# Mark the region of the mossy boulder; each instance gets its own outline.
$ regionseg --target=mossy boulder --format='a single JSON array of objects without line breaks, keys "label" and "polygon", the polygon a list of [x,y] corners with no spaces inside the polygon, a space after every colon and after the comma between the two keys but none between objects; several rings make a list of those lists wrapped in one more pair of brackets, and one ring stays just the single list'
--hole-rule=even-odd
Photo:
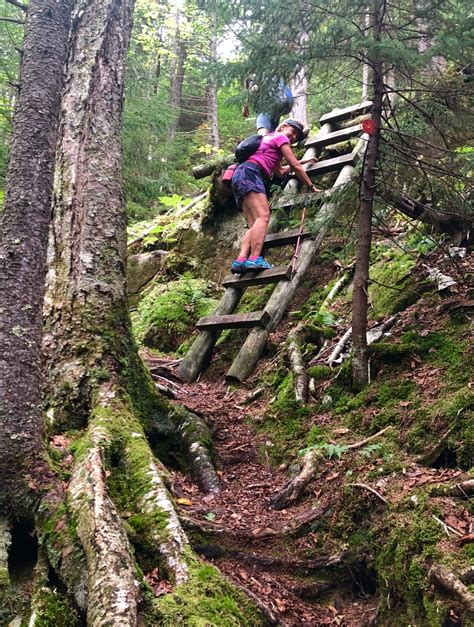
[{"label": "mossy boulder", "polygon": [[212,289],[211,284],[201,279],[195,279],[186,276],[166,284],[158,284],[145,295],[138,305],[137,310],[132,316],[135,335],[139,342],[143,342],[146,346],[168,352],[176,351],[179,347],[189,336],[196,322],[200,317],[210,314],[216,304],[211,295]]},{"label": "mossy boulder", "polygon": [[416,285],[410,272],[416,264],[416,258],[398,249],[394,248],[386,251],[370,268],[370,276],[369,295],[375,315],[379,317],[387,316],[402,310],[414,303],[420,298],[424,286]]}]

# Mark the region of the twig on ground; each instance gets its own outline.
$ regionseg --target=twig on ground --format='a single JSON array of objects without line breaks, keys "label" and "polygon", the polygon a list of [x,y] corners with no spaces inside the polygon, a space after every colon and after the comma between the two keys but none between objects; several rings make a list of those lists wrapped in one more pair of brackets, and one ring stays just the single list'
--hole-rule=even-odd
[{"label": "twig on ground", "polygon": [[365,484],[361,483],[350,483],[349,486],[364,489],[370,492],[376,496],[383,502],[387,505],[390,505],[390,502],[378,492],[373,488]]}]

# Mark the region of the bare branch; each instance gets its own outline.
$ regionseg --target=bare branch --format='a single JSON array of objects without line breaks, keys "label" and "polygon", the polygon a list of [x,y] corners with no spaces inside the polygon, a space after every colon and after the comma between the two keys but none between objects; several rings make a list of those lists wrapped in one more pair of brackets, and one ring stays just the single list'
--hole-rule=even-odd
[{"label": "bare branch", "polygon": [[12,5],[18,8],[24,12],[26,13],[28,6],[27,4],[24,4],[18,0],[6,0],[7,3]]},{"label": "bare branch", "polygon": [[0,17],[0,21],[7,22],[20,25],[24,25],[25,23],[24,21],[19,19],[1,16]]}]

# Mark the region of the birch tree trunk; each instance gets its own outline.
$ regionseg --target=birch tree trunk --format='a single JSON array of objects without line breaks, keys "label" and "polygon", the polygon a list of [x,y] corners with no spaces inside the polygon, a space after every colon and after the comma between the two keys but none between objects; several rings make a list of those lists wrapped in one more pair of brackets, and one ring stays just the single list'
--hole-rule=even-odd
[{"label": "birch tree trunk", "polygon": [[[373,97],[372,116],[375,126],[375,130],[369,141],[366,153],[362,176],[358,229],[358,243],[352,305],[352,322],[353,356],[352,369],[353,383],[356,388],[360,388],[367,384],[369,380],[367,344],[367,325],[369,269],[372,229],[372,221],[373,203],[376,187],[375,183],[380,139],[380,128],[382,116],[382,105],[384,89],[383,64],[377,52],[376,56],[371,59],[371,64],[373,72]],[[382,29],[382,18],[385,0],[374,0],[373,9],[373,35],[376,42],[380,42]]]},{"label": "birch tree trunk", "polygon": [[20,78],[21,88],[15,113],[4,209],[0,216],[0,482],[0,507],[14,507],[16,516],[29,515],[27,497],[50,473],[43,458],[41,392],[42,366],[41,359],[42,313],[48,232],[53,181],[53,171],[64,66],[66,58],[72,0],[31,0],[28,6]]}]

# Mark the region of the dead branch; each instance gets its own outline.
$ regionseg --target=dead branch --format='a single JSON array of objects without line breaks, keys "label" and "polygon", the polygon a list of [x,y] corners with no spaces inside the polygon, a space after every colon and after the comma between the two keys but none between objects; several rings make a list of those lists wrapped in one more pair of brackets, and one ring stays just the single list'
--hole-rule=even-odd
[{"label": "dead branch", "polygon": [[436,515],[432,515],[432,517],[444,530],[447,536],[449,537],[451,533],[458,536],[458,537],[462,537],[463,534],[458,531],[446,523],[438,517]]},{"label": "dead branch", "polygon": [[[199,195],[193,199],[186,205],[179,210],[179,214],[185,213],[187,211],[203,200],[209,195],[209,190]],[[158,226],[154,224],[136,238],[127,244],[127,250],[139,243]]]},{"label": "dead branch", "polygon": [[254,593],[249,589],[245,587],[233,580],[232,579],[232,584],[239,589],[253,601],[260,610],[267,620],[269,625],[277,625],[283,627],[287,627],[288,623],[284,622],[273,610],[269,605],[264,603],[260,597]]},{"label": "dead branch", "polygon": [[454,497],[467,498],[474,493],[474,479],[468,479],[468,480],[451,485],[445,484],[440,484],[434,485],[429,488],[429,492],[430,496],[450,496]]},{"label": "dead branch", "polygon": [[455,598],[466,610],[470,616],[474,616],[474,596],[459,578],[445,567],[439,564],[433,564],[429,571],[428,576],[431,583],[442,590]]},{"label": "dead branch", "polygon": [[358,442],[347,445],[347,448],[351,450],[357,449],[361,447],[379,437],[389,430],[391,430],[392,426],[390,425],[376,433]]},{"label": "dead branch", "polygon": [[344,349],[345,346],[349,340],[352,334],[352,325],[344,334],[337,343],[331,354],[328,359],[327,362],[329,366],[333,366],[336,361]]},{"label": "dead branch", "polygon": [[19,19],[15,18],[0,16],[0,21],[4,22],[13,23],[19,25],[24,25],[25,23],[24,21]]},{"label": "dead branch", "polygon": [[390,502],[378,492],[373,488],[365,484],[361,483],[349,483],[351,484],[347,484],[351,487],[355,487],[359,488],[364,489],[375,495],[378,498],[384,503],[387,505],[390,505]]},{"label": "dead branch", "polygon": [[276,496],[271,499],[271,506],[275,509],[280,510],[285,508],[299,499],[308,484],[314,476],[316,469],[316,462],[321,456],[321,452],[316,449],[312,449],[305,454],[303,458],[303,464],[302,469],[298,476],[292,479],[286,483]]},{"label": "dead branch", "polygon": [[7,3],[12,5],[18,8],[24,12],[26,13],[28,8],[28,4],[24,4],[18,0],[6,0]]}]

